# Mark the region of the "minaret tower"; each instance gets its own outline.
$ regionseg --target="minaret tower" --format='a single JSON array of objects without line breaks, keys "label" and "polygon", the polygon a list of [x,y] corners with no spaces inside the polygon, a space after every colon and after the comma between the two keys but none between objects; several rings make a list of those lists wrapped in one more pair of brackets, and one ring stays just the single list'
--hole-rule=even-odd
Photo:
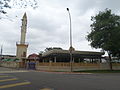
[{"label": "minaret tower", "polygon": [[22,19],[21,33],[21,37],[20,42],[17,42],[16,44],[17,48],[16,57],[20,59],[22,59],[26,58],[28,45],[25,41],[26,36],[27,24],[27,16],[25,12]]}]

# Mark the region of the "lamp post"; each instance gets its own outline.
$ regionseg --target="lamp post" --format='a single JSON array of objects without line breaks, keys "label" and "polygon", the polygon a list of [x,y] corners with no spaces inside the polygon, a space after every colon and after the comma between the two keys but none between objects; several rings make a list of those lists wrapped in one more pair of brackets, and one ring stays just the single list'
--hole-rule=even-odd
[{"label": "lamp post", "polygon": [[67,10],[69,15],[70,25],[70,49],[69,47],[70,55],[70,65],[71,73],[73,68],[72,65],[72,61],[73,63],[72,58],[72,53],[73,49],[72,44],[72,30],[71,21],[71,17],[70,12],[68,7]]}]

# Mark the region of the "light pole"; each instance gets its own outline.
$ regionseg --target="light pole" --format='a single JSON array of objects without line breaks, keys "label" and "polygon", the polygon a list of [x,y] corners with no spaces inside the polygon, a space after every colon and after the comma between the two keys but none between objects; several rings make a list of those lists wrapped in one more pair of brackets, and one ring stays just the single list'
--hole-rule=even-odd
[{"label": "light pole", "polygon": [[72,28],[71,21],[71,17],[70,12],[68,7],[67,10],[69,15],[70,25],[70,49],[69,47],[70,55],[70,65],[71,73],[73,68],[72,65],[72,61],[73,63],[72,58],[72,53],[73,49],[72,44]]}]

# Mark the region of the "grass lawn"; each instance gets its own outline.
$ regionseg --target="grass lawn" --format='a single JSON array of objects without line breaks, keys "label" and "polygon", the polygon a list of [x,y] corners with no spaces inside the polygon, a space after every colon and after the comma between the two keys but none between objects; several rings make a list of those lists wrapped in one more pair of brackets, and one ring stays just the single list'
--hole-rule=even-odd
[{"label": "grass lawn", "polygon": [[120,73],[120,70],[85,70],[83,71],[73,71],[76,72],[80,72],[93,73]]}]

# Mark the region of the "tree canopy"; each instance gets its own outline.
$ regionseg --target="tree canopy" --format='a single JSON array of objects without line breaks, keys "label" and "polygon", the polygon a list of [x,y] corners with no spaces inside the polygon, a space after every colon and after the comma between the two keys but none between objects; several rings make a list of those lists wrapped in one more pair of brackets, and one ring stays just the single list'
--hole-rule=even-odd
[{"label": "tree canopy", "polygon": [[92,20],[93,22],[91,25],[91,31],[87,36],[87,40],[90,41],[90,45],[94,48],[101,48],[109,53],[110,55],[120,57],[120,16],[115,14],[112,14],[110,9],[105,9],[105,11],[100,11],[96,16],[92,16],[91,18],[91,22]]},{"label": "tree canopy", "polygon": [[15,8],[23,8],[32,7],[34,9],[38,7],[37,0],[0,0],[0,14],[7,14],[6,8],[9,8],[10,9],[14,7]]}]

